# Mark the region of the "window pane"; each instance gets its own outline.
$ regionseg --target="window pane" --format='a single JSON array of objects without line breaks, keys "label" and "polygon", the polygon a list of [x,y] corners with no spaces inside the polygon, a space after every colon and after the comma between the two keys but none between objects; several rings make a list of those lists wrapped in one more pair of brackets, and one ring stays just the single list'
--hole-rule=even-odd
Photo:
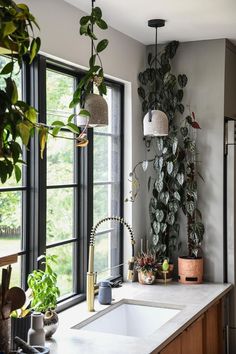
[{"label": "window pane", "polygon": [[56,72],[48,69],[47,72],[47,124],[50,125],[53,121],[58,120],[66,122],[70,114],[73,113],[73,110],[69,109],[69,104],[73,95],[74,85],[74,78],[68,75]]},{"label": "window pane", "polygon": [[47,250],[47,254],[52,255],[58,255],[57,264],[53,265],[53,270],[57,273],[58,277],[57,283],[59,287],[60,291],[60,296],[64,296],[64,295],[72,293],[74,288],[73,283],[73,275],[74,269],[73,265],[74,259],[74,245],[73,244],[69,244],[65,245],[51,248]]},{"label": "window pane", "polygon": [[100,135],[94,135],[94,181],[96,182],[107,181],[111,180],[111,170],[110,172],[111,164],[111,138],[106,136]]},{"label": "window pane", "polygon": [[96,273],[97,271],[97,282],[101,281],[103,279],[108,277],[110,273],[108,269],[110,266],[109,252],[110,246],[110,234],[106,233],[108,234],[96,235],[96,238],[94,250],[95,255],[94,256],[94,269]]},{"label": "window pane", "polygon": [[13,264],[12,265],[11,281],[10,284],[12,286],[21,286],[21,282],[22,270],[22,264],[24,256],[18,256],[18,260],[17,263]]},{"label": "window pane", "polygon": [[94,268],[97,273],[97,282],[110,277],[114,277],[120,275],[119,258],[120,252],[119,248],[120,242],[120,225],[115,222],[111,223],[112,228],[110,232],[99,234],[96,235],[95,246],[95,253]]},{"label": "window pane", "polygon": [[74,215],[73,210],[73,200],[74,188],[64,188],[62,189],[51,189],[47,190],[47,244],[62,240],[68,239],[73,237],[73,219]]},{"label": "window pane", "polygon": [[[53,138],[49,137],[47,145],[47,185],[68,184],[73,183],[74,177],[73,171],[74,153],[75,145],[74,141],[65,139]],[[67,137],[73,137],[73,135],[69,133],[61,132],[60,135]]]},{"label": "window pane", "polygon": [[108,185],[94,185],[94,211],[93,216],[94,224],[95,224],[100,220],[105,217],[110,216],[110,203],[107,202],[110,201],[110,186]]},{"label": "window pane", "polygon": [[22,221],[22,192],[14,191],[16,192],[1,192],[0,195],[0,255],[5,255],[15,253],[21,250]]}]

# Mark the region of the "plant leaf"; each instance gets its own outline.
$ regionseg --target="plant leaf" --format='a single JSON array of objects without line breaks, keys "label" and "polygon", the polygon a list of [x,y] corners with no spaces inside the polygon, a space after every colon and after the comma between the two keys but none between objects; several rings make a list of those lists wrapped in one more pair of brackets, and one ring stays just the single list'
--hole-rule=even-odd
[{"label": "plant leaf", "polygon": [[96,49],[98,53],[102,52],[107,46],[109,42],[108,41],[107,39],[104,39],[100,41],[97,45]]}]

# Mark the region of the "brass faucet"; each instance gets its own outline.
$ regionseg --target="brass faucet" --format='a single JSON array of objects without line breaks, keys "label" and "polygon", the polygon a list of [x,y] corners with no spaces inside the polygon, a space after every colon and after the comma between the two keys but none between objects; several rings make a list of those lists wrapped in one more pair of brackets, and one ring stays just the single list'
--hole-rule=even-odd
[{"label": "brass faucet", "polygon": [[129,265],[127,278],[128,280],[132,280],[133,279],[134,269],[134,246],[135,242],[132,228],[131,227],[123,218],[115,216],[111,216],[113,217],[107,217],[103,219],[100,220],[92,229],[90,234],[89,253],[88,269],[87,276],[87,301],[88,311],[94,311],[94,303],[95,283],[94,260],[94,249],[95,235],[98,228],[103,222],[110,221],[117,221],[123,225],[126,226],[129,232],[131,238],[132,256],[129,262]]}]

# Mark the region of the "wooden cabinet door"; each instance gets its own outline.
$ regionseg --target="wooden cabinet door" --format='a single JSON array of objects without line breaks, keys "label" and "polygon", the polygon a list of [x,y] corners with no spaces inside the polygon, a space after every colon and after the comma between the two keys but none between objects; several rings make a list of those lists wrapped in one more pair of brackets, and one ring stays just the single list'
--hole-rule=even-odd
[{"label": "wooden cabinet door", "polygon": [[181,336],[179,336],[176,338],[163,349],[160,353],[161,354],[181,354]]},{"label": "wooden cabinet door", "polygon": [[[203,316],[198,319],[184,331],[181,335],[181,354],[203,354]],[[175,351],[173,351],[173,354],[175,354]]]},{"label": "wooden cabinet door", "polygon": [[222,314],[222,304],[223,303],[219,302],[212,306],[206,311],[204,321],[204,334],[205,332],[204,339],[204,354],[222,354],[223,352],[223,337]]}]

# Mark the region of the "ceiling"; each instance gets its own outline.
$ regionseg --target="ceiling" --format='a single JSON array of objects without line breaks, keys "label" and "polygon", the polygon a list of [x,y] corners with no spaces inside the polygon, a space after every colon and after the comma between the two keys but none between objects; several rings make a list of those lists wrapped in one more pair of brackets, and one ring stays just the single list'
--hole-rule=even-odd
[{"label": "ceiling", "polygon": [[[148,27],[147,23],[148,19],[161,18],[166,20],[166,27],[158,29],[158,43],[166,42],[172,40],[177,40],[181,42],[209,39],[223,38],[227,38],[236,44],[236,0],[115,0],[96,0],[95,5],[101,7],[103,14],[103,18],[107,21],[108,25],[145,44],[153,44],[155,36],[154,29]],[[91,0],[63,0],[69,3],[88,13],[91,11]]]}]

